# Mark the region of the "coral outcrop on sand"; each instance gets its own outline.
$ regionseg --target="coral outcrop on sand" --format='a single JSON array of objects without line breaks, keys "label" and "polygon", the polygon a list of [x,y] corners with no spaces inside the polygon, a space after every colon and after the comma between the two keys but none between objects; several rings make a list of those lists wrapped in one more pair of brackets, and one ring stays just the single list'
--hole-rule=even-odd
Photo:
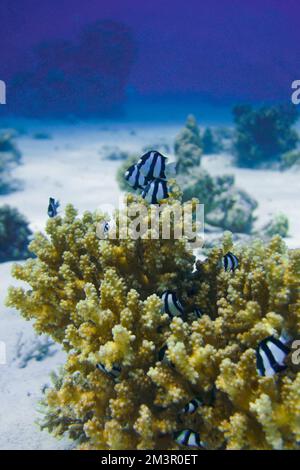
[{"label": "coral outcrop on sand", "polygon": [[187,119],[185,127],[184,127],[176,138],[174,146],[177,164],[177,169],[178,173],[186,173],[189,169],[200,165],[203,151],[202,150],[202,140],[200,135],[200,131],[196,120],[193,115],[189,115]]},{"label": "coral outcrop on sand", "polygon": [[[214,227],[232,231],[242,234],[250,234],[252,230],[255,219],[254,212],[257,206],[257,201],[246,192],[236,187],[234,176],[228,175],[214,177],[201,167],[201,162],[203,142],[197,122],[194,116],[190,115],[188,118],[185,126],[178,135],[174,144],[174,149],[177,165],[176,169],[177,173],[177,180],[183,192],[183,200],[187,201],[193,198],[199,199],[201,203],[205,205],[205,221]],[[127,169],[132,165],[136,163],[137,157],[130,154],[117,171],[117,178],[120,188],[125,191],[136,192],[129,185],[124,176]]]},{"label": "coral outcrop on sand", "polygon": [[193,197],[198,197],[200,201],[205,204],[205,221],[215,227],[221,227],[226,230],[241,233],[251,233],[255,219],[254,212],[257,207],[257,203],[255,199],[248,194],[247,192],[236,187],[234,177],[230,175],[226,175],[217,177],[212,177],[208,172],[201,168],[199,168],[184,175],[179,175],[177,179],[183,190],[183,199],[186,201]]},{"label": "coral outcrop on sand", "polygon": [[7,205],[0,206],[0,262],[25,259],[29,257],[30,255],[28,248],[29,241],[32,234],[27,220],[17,209]]},{"label": "coral outcrop on sand", "polygon": [[211,128],[207,127],[204,131],[202,137],[202,142],[203,154],[207,155],[220,153],[223,147],[221,137],[217,129],[217,131],[211,129]]},{"label": "coral outcrop on sand", "polygon": [[[299,141],[299,137],[297,132],[293,127],[299,117],[296,105],[282,105],[264,106],[258,109],[245,105],[236,106],[233,110],[233,114],[235,123],[235,133],[233,143],[234,150],[237,164],[242,167],[255,167],[271,165],[279,161],[282,154],[292,151],[296,148]],[[288,156],[287,162],[290,160]]]},{"label": "coral outcrop on sand", "polygon": [[0,132],[0,194],[6,194],[17,189],[19,185],[18,181],[14,180],[11,175],[11,171],[15,168],[16,165],[20,163],[21,157],[21,153],[17,148],[14,141],[15,131],[11,130],[4,130]]},{"label": "coral outcrop on sand", "polygon": [[[97,239],[96,230],[104,215],[87,212],[80,219],[72,206],[68,206],[64,217],[59,216],[48,221],[45,235],[37,234],[30,247],[37,257],[13,268],[14,277],[30,284],[28,288],[10,288],[7,303],[20,310],[25,318],[33,320],[37,333],[45,333],[63,345],[68,354],[68,359],[55,384],[45,395],[46,414],[43,426],[58,436],[66,433],[83,449],[179,449],[173,438],[174,432],[187,428],[193,429],[209,449],[295,449],[300,438],[300,374],[291,366],[284,372],[273,377],[260,377],[256,371],[255,350],[259,342],[268,335],[278,336],[284,328],[292,335],[298,334],[300,326],[299,295],[300,251],[288,251],[278,236],[266,246],[259,242],[241,250],[234,247],[229,233],[224,236],[223,245],[212,250],[205,261],[196,263],[196,271],[192,274],[195,259],[184,239]],[[162,311],[161,293],[167,289],[175,290],[185,309],[185,318],[176,317],[171,320]],[[239,259],[239,268],[234,272],[225,272],[220,263],[223,255],[232,250]],[[203,404],[191,415],[181,415],[180,410],[195,396],[202,398]],[[163,210],[162,217],[167,217],[169,208],[179,203],[175,192]],[[107,372],[118,366],[122,373],[114,380]],[[130,205],[144,201],[131,195],[127,197]],[[199,319],[193,313],[196,307],[203,313]],[[159,353],[166,344],[167,350],[163,360]]]},{"label": "coral outcrop on sand", "polygon": [[183,199],[188,200],[193,197],[197,197],[205,206],[205,220],[213,226],[239,233],[250,233],[253,227],[253,223],[255,219],[253,213],[257,206],[255,199],[245,192],[235,186],[234,176],[224,176],[216,177],[212,176],[200,166],[203,144],[197,122],[193,116],[189,116],[185,128],[181,131],[176,140],[174,147],[177,164],[178,182],[183,190]]},{"label": "coral outcrop on sand", "polygon": [[86,25],[81,29],[77,37],[57,39],[50,39],[39,44],[26,55],[25,66],[15,72],[11,80],[10,89],[11,100],[7,105],[7,112],[26,116],[45,117],[104,116],[118,114],[124,102],[127,80],[136,56],[136,43],[131,31],[127,26],[120,22],[109,20],[98,20]]},{"label": "coral outcrop on sand", "polygon": [[299,150],[296,150],[285,153],[281,156],[280,167],[281,170],[286,170],[290,169],[295,170],[299,170],[300,166],[300,154]]},{"label": "coral outcrop on sand", "polygon": [[266,234],[266,236],[271,237],[275,235],[279,235],[282,237],[286,237],[288,236],[289,228],[289,221],[286,215],[281,213],[279,214],[278,214],[272,219],[262,228],[262,232]]}]

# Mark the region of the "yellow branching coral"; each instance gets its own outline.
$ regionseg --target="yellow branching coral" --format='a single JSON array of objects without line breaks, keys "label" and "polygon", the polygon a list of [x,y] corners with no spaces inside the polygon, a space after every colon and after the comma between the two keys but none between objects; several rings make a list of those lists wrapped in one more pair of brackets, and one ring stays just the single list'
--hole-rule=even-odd
[{"label": "yellow branching coral", "polygon": [[[36,330],[48,334],[63,345],[69,356],[63,370],[46,396],[47,411],[44,426],[57,435],[68,434],[83,449],[177,449],[181,446],[175,442],[173,436],[176,431],[189,428],[200,434],[201,440],[209,449],[283,449],[296,448],[300,439],[300,375],[291,364],[285,372],[269,377],[262,377],[257,374],[255,351],[260,341],[270,335],[279,336],[283,330],[296,337],[300,329],[299,288],[300,268],[300,251],[288,251],[279,237],[275,238],[266,246],[258,241],[246,248],[233,247],[230,234],[225,234],[222,247],[212,249],[205,261],[196,261],[196,271],[192,274],[195,259],[184,239],[110,238],[98,240],[97,226],[104,216],[98,213],[86,213],[80,219],[72,206],[68,206],[64,217],[59,216],[47,222],[46,235],[38,234],[30,247],[37,257],[13,268],[13,275],[31,285],[29,289],[10,288],[7,302],[20,310],[26,319],[33,319]],[[176,292],[184,306],[186,317],[169,319],[162,311],[161,293],[167,289]],[[222,256],[232,250],[239,259],[239,268],[232,272],[225,272],[221,265]],[[202,404],[191,414],[181,414],[182,408],[194,397],[201,397]],[[165,210],[179,203],[175,197],[170,197]],[[130,195],[129,204],[146,203]],[[200,319],[193,314],[195,307],[203,313]],[[164,359],[159,353],[166,346]],[[113,377],[116,367],[120,374]]]}]

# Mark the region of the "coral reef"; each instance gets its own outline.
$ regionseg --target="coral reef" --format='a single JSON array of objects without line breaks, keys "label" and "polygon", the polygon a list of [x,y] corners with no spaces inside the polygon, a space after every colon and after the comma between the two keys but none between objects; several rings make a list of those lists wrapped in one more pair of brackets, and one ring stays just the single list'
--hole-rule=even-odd
[{"label": "coral reef", "polygon": [[[203,135],[201,139],[197,121],[193,116],[189,116],[186,127],[181,131],[175,142],[175,155],[177,163],[177,181],[181,188],[183,201],[187,201],[195,197],[205,206],[206,238],[206,247],[211,247],[215,242],[220,240],[221,231],[218,229],[228,230],[234,232],[234,239],[243,243],[248,242],[251,237],[258,235],[253,226],[256,220],[255,211],[258,205],[257,201],[245,191],[235,186],[235,179],[233,175],[213,176],[200,165],[203,146]],[[274,235],[278,234],[283,237],[287,237],[289,221],[282,215],[278,214],[261,229],[259,236],[265,240],[269,239]],[[119,168],[117,174],[117,179],[120,187],[123,191],[136,192],[125,180],[124,175],[127,169],[136,163],[137,156],[127,154],[127,158]],[[214,130],[220,141],[230,140],[232,136],[231,129],[227,128]]]},{"label": "coral reef", "polygon": [[14,142],[14,139],[16,135],[16,131],[12,130],[2,130],[0,136],[0,153],[9,153],[10,155],[10,159],[14,162],[18,163],[21,156],[21,155],[16,146]]},{"label": "coral reef", "polygon": [[0,262],[25,259],[29,257],[30,255],[28,248],[29,241],[32,233],[24,216],[15,208],[5,205],[0,207]]},{"label": "coral reef", "polygon": [[227,230],[240,233],[251,233],[255,219],[253,213],[257,206],[257,201],[245,191],[235,187],[234,184],[234,179],[232,178],[231,183],[225,192],[221,192],[221,190],[224,178],[216,178],[217,183],[216,192],[216,196],[214,202],[214,209],[207,214],[207,220],[209,224],[221,227]]},{"label": "coral reef", "polygon": [[11,171],[20,163],[21,159],[21,153],[17,148],[14,141],[15,134],[16,134],[14,130],[7,130],[0,133],[0,195],[8,193],[15,190],[19,188],[19,182],[13,179],[11,175]]},{"label": "coral reef", "polygon": [[214,154],[219,153],[221,152],[223,148],[220,136],[220,134],[208,127],[204,131],[202,137],[202,142],[203,154],[206,155]]},{"label": "coral reef", "polygon": [[[54,386],[46,391],[44,402],[46,413],[43,426],[57,436],[65,434],[74,439],[80,449],[181,449],[174,439],[174,433],[183,429],[193,429],[208,449],[296,449],[300,438],[299,408],[300,404],[300,374],[291,366],[283,373],[270,377],[260,377],[256,371],[255,350],[260,341],[268,335],[279,336],[283,328],[293,336],[299,334],[300,322],[299,299],[300,251],[287,251],[280,237],[276,237],[266,246],[258,241],[241,250],[233,246],[230,234],[225,234],[222,246],[212,249],[206,260],[196,262],[196,271],[192,274],[195,259],[185,239],[109,238],[99,240],[96,235],[97,225],[103,221],[104,214],[86,212],[81,219],[70,204],[63,215],[47,220],[46,235],[37,234],[30,247],[37,257],[13,268],[13,276],[29,284],[29,288],[9,288],[7,304],[20,310],[26,319],[33,320],[36,331],[49,335],[67,351],[68,359],[60,374],[55,377]],[[185,309],[185,318],[175,317],[171,320],[162,311],[161,293],[166,290],[176,291]],[[234,272],[224,272],[221,263],[222,258],[230,250],[239,258],[239,268]],[[179,191],[175,189],[162,210],[162,219],[169,216],[169,210],[179,204]],[[181,415],[182,408],[196,396],[203,404],[192,414]],[[127,203],[134,209],[137,203],[147,205],[139,196],[127,195]],[[122,371],[115,380],[110,373],[113,367]],[[203,313],[199,319],[194,313],[195,307]],[[165,345],[166,349],[163,359],[159,353]],[[154,235],[152,227],[146,233]]]},{"label": "coral reef", "polygon": [[[198,160],[192,159],[195,152],[196,141],[192,134],[188,129],[181,131],[181,135],[185,137],[176,141],[180,143],[180,157],[178,161],[178,152],[176,155],[178,163],[178,175],[177,180],[180,186],[183,190],[183,201],[196,197],[205,205],[205,222],[213,227],[231,231],[238,235],[240,240],[243,241],[243,234],[254,235],[254,225],[255,219],[254,212],[258,205],[256,200],[245,191],[235,186],[234,176],[228,175],[213,177],[205,170],[200,166]],[[288,220],[281,215],[277,215],[275,220],[270,220],[263,229],[260,235],[264,238],[270,238],[276,234],[286,237],[288,230]],[[219,139],[223,136],[230,140],[232,136],[230,129],[219,129],[220,136]],[[190,117],[188,123],[188,127],[193,129],[195,134],[198,127],[195,118]],[[205,141],[205,131],[201,139],[197,140],[199,152],[204,151]],[[220,236],[214,233],[211,237],[209,231],[207,233],[208,246]],[[187,165],[184,164],[184,157],[188,161]],[[189,154],[191,148],[193,149],[191,154]]]},{"label": "coral reef", "polygon": [[194,197],[196,197],[205,204],[205,221],[211,225],[217,227],[222,227],[223,229],[241,233],[251,233],[255,219],[254,212],[257,206],[257,201],[247,193],[235,186],[234,176],[229,175],[217,177],[213,177],[206,171],[200,168],[185,175],[178,175],[178,182],[183,189],[183,200],[186,201]]},{"label": "coral reef", "polygon": [[236,127],[233,145],[236,157],[236,162],[239,166],[248,167],[256,167],[261,165],[265,165],[279,161],[281,155],[286,152],[293,150],[296,146],[299,140],[298,134],[292,127],[298,118],[298,113],[294,105],[287,106],[279,105],[277,106],[263,107],[259,109],[254,109],[250,106],[237,106],[233,109],[233,113]]},{"label": "coral reef", "polygon": [[177,169],[178,173],[186,173],[192,166],[192,168],[200,165],[202,154],[202,140],[200,135],[200,131],[196,120],[193,115],[189,115],[185,126],[178,135],[175,140],[174,147],[177,165]]},{"label": "coral reef", "polygon": [[11,80],[10,91],[11,100],[7,105],[7,112],[28,116],[44,116],[57,117],[78,116],[101,116],[119,113],[125,97],[125,90],[128,77],[136,55],[136,45],[131,32],[124,24],[109,20],[100,20],[85,26],[75,40],[50,40],[37,45],[30,55],[25,68],[15,74]]},{"label": "coral reef", "polygon": [[[255,219],[254,212],[257,206],[256,200],[244,191],[236,187],[233,175],[213,177],[205,170],[200,166],[202,151],[202,142],[197,122],[193,116],[189,116],[186,125],[177,137],[174,146],[177,165],[177,180],[183,192],[183,201],[187,201],[193,198],[199,199],[201,203],[205,204],[205,221],[213,226],[240,233],[251,233]],[[124,178],[124,174],[129,167],[136,163],[136,156],[130,155],[119,168],[117,174],[117,179],[120,187],[123,191],[136,192],[130,186]],[[230,131],[220,129],[221,135],[230,136]]]},{"label": "coral reef", "polygon": [[300,152],[299,150],[295,150],[293,151],[287,152],[285,153],[281,156],[280,167],[281,170],[286,170],[291,168],[296,169],[296,168],[300,168]]},{"label": "coral reef", "polygon": [[186,201],[194,197],[198,198],[205,206],[205,221],[213,226],[240,233],[251,233],[255,218],[253,213],[257,206],[257,202],[250,195],[236,187],[233,176],[229,176],[213,177],[205,170],[200,165],[200,154],[202,154],[204,133],[201,139],[199,129],[196,121],[193,116],[189,116],[186,126],[179,135],[175,143],[175,153],[177,164],[178,182],[183,191],[183,200]]},{"label": "coral reef", "polygon": [[286,215],[282,214],[276,214],[272,220],[271,220],[263,227],[262,232],[269,237],[273,237],[275,235],[279,235],[284,238],[288,236],[289,226],[289,221]]}]

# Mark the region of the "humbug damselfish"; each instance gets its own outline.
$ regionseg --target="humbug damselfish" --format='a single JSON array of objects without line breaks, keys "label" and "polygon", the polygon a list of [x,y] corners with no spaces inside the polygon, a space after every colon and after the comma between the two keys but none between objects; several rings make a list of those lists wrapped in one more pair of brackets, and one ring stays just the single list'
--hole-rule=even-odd
[{"label": "humbug damselfish", "polygon": [[286,358],[290,352],[290,349],[287,345],[285,340],[282,336],[278,339],[273,336],[269,336],[261,341],[258,346],[256,350],[256,363],[258,374],[262,376],[272,376],[275,374],[285,370],[288,366],[284,363]]}]

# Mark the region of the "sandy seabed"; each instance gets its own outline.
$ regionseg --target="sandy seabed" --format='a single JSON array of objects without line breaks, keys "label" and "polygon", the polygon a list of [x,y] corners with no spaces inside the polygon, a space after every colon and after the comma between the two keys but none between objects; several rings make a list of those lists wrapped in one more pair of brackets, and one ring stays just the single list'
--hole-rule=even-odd
[{"label": "sandy seabed", "polygon": [[[174,138],[182,125],[167,125],[108,123],[80,123],[64,125],[25,123],[24,127],[26,132],[16,140],[22,153],[22,165],[15,170],[14,176],[23,182],[23,189],[9,195],[0,197],[0,205],[7,203],[18,208],[28,219],[33,230],[43,230],[47,216],[47,206],[49,195],[61,201],[62,211],[67,203],[72,203],[81,213],[86,210],[105,209],[118,206],[123,197],[115,177],[120,161],[104,160],[107,149],[116,147],[140,156],[143,147],[161,144],[169,145],[172,155]],[[31,323],[24,320],[17,311],[3,306],[8,286],[18,283],[10,275],[12,262],[0,264],[0,340],[6,344],[6,364],[0,366],[0,449],[69,449],[72,445],[67,439],[57,440],[48,435],[46,431],[41,432],[35,421],[41,417],[38,411],[38,403],[42,395],[42,389],[50,383],[49,374],[65,361],[64,353],[56,346],[50,348],[51,353],[41,361],[29,360],[26,367],[21,368],[17,355],[18,338],[22,335],[22,341],[30,347],[35,337]],[[268,221],[273,214],[283,213],[288,216],[290,223],[290,236],[285,240],[290,248],[300,247],[300,217],[299,210],[300,172],[292,171],[282,172],[270,170],[259,170],[239,169],[232,166],[230,155],[223,154],[204,157],[201,165],[212,174],[233,174],[236,179],[236,185],[245,190],[257,200],[259,205],[256,211],[258,228]],[[51,139],[39,140],[32,138],[36,132],[48,133]]]}]

